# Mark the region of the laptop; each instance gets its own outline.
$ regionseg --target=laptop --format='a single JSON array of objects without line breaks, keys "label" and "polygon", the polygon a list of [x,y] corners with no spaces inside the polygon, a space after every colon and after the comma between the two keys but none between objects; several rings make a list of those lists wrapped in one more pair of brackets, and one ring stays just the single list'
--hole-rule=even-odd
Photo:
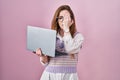
[{"label": "laptop", "polygon": [[32,26],[28,25],[27,28],[27,49],[31,51],[36,51],[37,48],[41,48],[43,54],[53,57],[55,57],[55,52],[56,38],[56,31],[54,30],[43,28],[35,26]]}]

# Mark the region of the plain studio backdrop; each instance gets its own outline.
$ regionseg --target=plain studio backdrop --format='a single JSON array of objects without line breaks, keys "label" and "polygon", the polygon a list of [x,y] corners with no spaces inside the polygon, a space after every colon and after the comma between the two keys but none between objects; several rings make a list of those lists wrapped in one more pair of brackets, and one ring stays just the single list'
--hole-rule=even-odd
[{"label": "plain studio backdrop", "polygon": [[71,7],[74,13],[76,18],[76,22],[78,31],[82,33],[84,35],[85,39],[82,50],[80,51],[78,64],[77,66],[80,80],[120,80],[120,27],[120,0],[0,0],[0,80],[39,80],[40,77],[44,68],[39,62],[39,57],[34,54],[26,49],[26,35],[27,25],[41,26],[42,27],[50,28],[51,22],[55,11],[60,5],[67,4]]}]

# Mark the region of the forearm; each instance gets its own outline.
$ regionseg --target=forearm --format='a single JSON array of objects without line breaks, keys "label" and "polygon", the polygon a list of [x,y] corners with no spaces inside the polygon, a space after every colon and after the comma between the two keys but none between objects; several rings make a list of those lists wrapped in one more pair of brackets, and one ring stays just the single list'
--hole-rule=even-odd
[{"label": "forearm", "polygon": [[84,39],[82,35],[79,33],[73,38],[72,37],[69,31],[68,33],[64,33],[64,37],[63,38],[66,52],[71,54],[78,53],[80,51],[80,47],[81,47]]}]

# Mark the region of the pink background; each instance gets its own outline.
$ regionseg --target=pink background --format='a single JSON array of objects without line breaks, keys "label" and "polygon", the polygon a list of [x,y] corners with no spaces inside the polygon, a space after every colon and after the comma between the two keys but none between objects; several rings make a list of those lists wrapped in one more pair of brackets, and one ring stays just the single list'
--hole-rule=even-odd
[{"label": "pink background", "polygon": [[26,26],[29,25],[40,26],[50,28],[51,21],[54,13],[57,8],[62,4],[69,4],[75,14],[77,27],[78,31],[79,31],[84,35],[85,39],[83,48],[80,53],[79,56],[78,71],[80,79],[81,80],[120,80],[120,41],[120,8],[120,0],[0,0],[0,80],[39,80],[40,77],[44,68],[39,62],[39,57],[26,50]]}]

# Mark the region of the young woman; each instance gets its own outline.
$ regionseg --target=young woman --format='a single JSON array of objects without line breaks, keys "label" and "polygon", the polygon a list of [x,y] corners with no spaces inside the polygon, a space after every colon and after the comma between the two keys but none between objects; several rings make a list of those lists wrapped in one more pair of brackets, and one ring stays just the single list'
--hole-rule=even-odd
[{"label": "young woman", "polygon": [[76,70],[76,66],[78,59],[78,54],[81,48],[82,44],[82,43],[84,39],[81,33],[77,32],[76,28],[75,19],[74,15],[71,9],[68,5],[63,5],[59,7],[56,11],[53,18],[51,28],[52,29],[57,31],[56,42],[56,56],[54,57],[50,57],[46,55],[44,55],[43,56],[42,51],[39,47],[36,51],[36,53],[39,57],[40,55],[40,62],[44,65],[46,65],[46,67],[42,75],[40,80],[78,80],[77,72]]}]

